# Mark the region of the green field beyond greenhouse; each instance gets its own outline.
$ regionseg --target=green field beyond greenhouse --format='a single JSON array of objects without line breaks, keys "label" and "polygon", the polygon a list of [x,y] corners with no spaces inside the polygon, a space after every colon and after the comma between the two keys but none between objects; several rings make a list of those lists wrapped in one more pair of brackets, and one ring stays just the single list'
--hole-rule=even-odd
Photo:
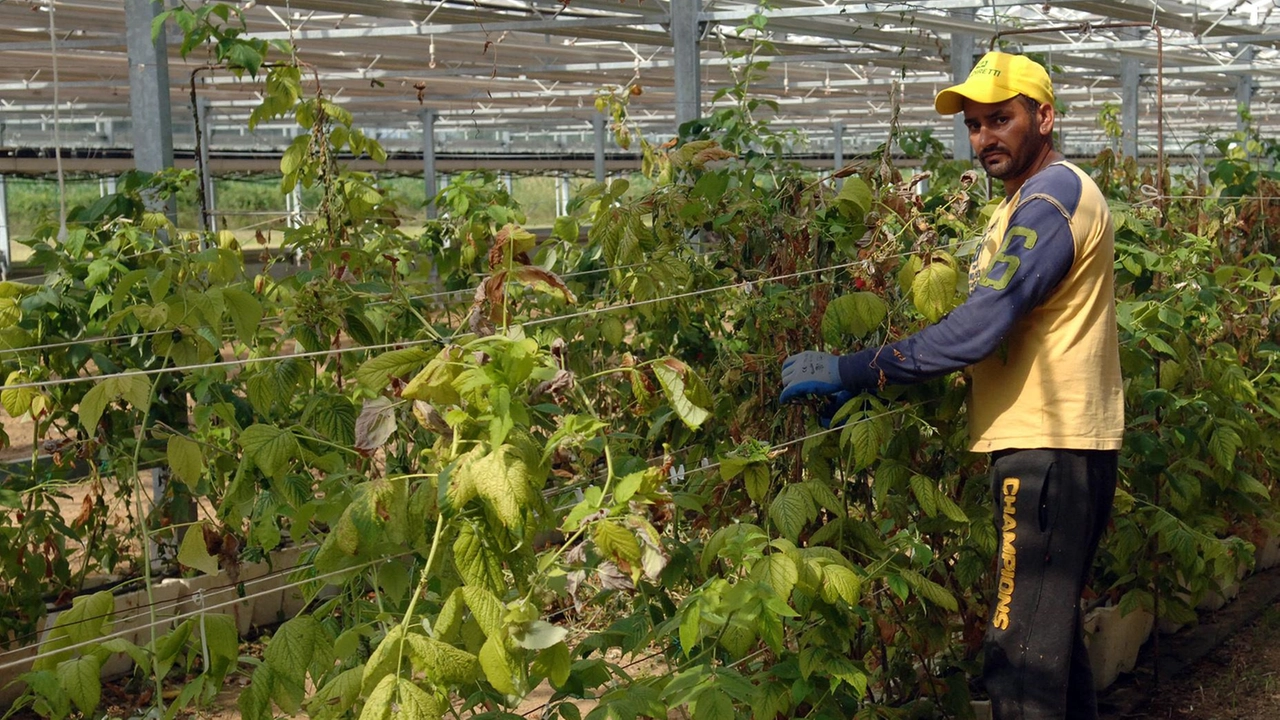
[{"label": "green field beyond greenhouse", "polygon": [[[971,375],[960,372],[823,400],[779,404],[783,358],[815,348],[841,354],[889,345],[940,321],[967,301],[975,250],[1005,191],[971,159],[965,127],[933,111],[935,92],[966,77],[987,44],[1042,61],[1060,92],[1033,112],[1058,112],[1055,142],[1099,186],[1115,227],[1114,289],[1125,422],[1114,503],[1080,603],[1096,688],[1140,687],[1152,717],[1274,717],[1280,661],[1272,567],[1280,563],[1280,284],[1280,131],[1262,94],[1280,75],[1270,3],[1187,2],[1023,3],[601,2],[124,2],[32,0],[0,6],[0,54],[16,68],[0,80],[0,200],[7,280],[0,283],[0,718],[297,718],[381,720],[894,719],[991,717],[983,680],[983,633],[1009,611],[1014,584],[1013,495],[994,508],[989,455],[969,450]],[[1217,680],[1147,677],[1193,633],[1226,621],[1243,583],[1255,628],[1197,654],[1232,670]],[[160,52],[172,80],[174,126],[157,129],[106,90],[142,97]],[[161,136],[171,155],[164,167],[146,167],[144,151]],[[1018,269],[1007,239],[996,261]]]}]

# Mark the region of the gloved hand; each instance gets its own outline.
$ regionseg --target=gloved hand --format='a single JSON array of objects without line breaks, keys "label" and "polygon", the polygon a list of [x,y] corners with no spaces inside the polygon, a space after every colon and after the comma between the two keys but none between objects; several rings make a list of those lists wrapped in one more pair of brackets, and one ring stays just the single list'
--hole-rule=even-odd
[{"label": "gloved hand", "polygon": [[835,395],[844,389],[841,380],[838,365],[839,356],[821,351],[805,351],[788,357],[782,364],[782,379],[783,387],[779,400],[783,404],[803,396],[812,395]]},{"label": "gloved hand", "polygon": [[[827,401],[820,410],[818,416],[819,423],[822,428],[827,429],[831,428],[834,417],[843,406],[856,396],[855,394],[846,390],[842,390]],[[840,427],[844,425],[847,420],[846,416],[835,427]]]}]

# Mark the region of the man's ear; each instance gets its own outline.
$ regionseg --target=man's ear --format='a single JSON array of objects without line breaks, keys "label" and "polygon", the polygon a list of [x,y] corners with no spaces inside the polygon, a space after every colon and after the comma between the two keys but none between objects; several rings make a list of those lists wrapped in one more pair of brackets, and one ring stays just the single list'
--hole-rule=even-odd
[{"label": "man's ear", "polygon": [[1037,110],[1037,126],[1041,135],[1046,136],[1052,135],[1056,115],[1054,107],[1051,103],[1041,103]]}]

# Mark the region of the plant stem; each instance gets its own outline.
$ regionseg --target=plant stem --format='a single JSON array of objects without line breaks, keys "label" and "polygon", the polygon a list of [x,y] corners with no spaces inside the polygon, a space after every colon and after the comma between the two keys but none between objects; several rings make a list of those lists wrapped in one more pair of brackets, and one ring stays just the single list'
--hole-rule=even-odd
[{"label": "plant stem", "polygon": [[399,642],[400,646],[397,655],[397,676],[399,676],[404,656],[404,650],[405,636],[411,623],[418,598],[422,595],[431,576],[431,570],[441,542],[445,520],[443,515],[438,515],[430,550],[417,587],[412,596],[401,625],[403,629]]},{"label": "plant stem", "polygon": [[[156,607],[151,571],[151,559],[150,536],[144,506],[141,480],[137,470],[140,463],[141,450],[145,440],[148,415],[151,406],[156,400],[159,383],[164,376],[159,373],[152,378],[147,407],[143,409],[133,452],[132,462],[129,471],[134,480],[134,499],[138,522],[141,550],[143,557],[142,565],[144,584],[148,602],[150,644],[152,663],[151,670],[155,680],[155,707],[161,716],[164,716],[163,682],[164,678],[160,676],[158,659],[156,655],[157,626]],[[170,356],[166,353],[162,361],[167,364]],[[153,498],[153,504],[157,504],[160,498]]]}]

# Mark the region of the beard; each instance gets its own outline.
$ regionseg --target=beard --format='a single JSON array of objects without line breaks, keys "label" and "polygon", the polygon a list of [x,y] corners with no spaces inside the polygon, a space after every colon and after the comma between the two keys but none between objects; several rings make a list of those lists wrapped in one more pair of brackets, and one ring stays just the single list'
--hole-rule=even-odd
[{"label": "beard", "polygon": [[1027,132],[1021,139],[1016,150],[1000,145],[984,149],[979,157],[980,164],[989,176],[998,180],[1005,180],[1025,174],[1034,164],[1039,156],[1045,141],[1034,128],[1029,128]]}]

